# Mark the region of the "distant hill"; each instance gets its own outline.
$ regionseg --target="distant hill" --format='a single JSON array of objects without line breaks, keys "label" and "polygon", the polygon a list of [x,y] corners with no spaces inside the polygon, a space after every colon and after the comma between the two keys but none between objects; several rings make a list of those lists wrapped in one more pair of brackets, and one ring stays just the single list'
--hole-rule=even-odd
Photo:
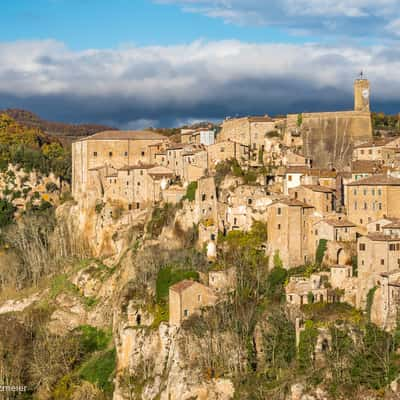
[{"label": "distant hill", "polygon": [[50,136],[55,136],[65,145],[69,145],[74,140],[80,137],[89,136],[101,131],[113,129],[113,127],[94,124],[72,124],[48,121],[41,118],[37,115],[29,111],[20,109],[8,109],[4,110],[0,110],[0,114],[5,113],[21,124],[29,127],[38,128]]}]

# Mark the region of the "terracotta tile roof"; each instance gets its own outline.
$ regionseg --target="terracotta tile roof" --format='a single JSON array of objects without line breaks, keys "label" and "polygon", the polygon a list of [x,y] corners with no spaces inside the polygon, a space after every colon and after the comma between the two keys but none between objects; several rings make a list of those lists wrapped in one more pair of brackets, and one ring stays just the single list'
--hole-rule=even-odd
[{"label": "terracotta tile roof", "polygon": [[307,189],[309,189],[313,191],[327,193],[331,193],[335,192],[335,190],[324,186],[318,185],[303,185],[300,187],[303,187]]},{"label": "terracotta tile roof", "polygon": [[314,208],[314,207],[298,200],[294,199],[279,199],[281,200],[277,200],[270,204],[271,205],[282,203],[289,206],[295,206],[305,208]]},{"label": "terracotta tile roof", "polygon": [[182,292],[193,285],[194,283],[195,285],[195,281],[191,280],[183,280],[171,286],[170,285],[170,289],[178,293],[180,293]]},{"label": "terracotta tile roof", "polygon": [[393,138],[388,139],[388,138],[384,139],[380,139],[366,142],[361,144],[354,147],[354,149],[364,148],[375,147],[381,147],[394,140]]},{"label": "terracotta tile roof", "polygon": [[351,163],[351,169],[352,173],[374,173],[378,172],[381,168],[381,164],[379,162],[367,160],[358,160]]},{"label": "terracotta tile roof", "polygon": [[366,178],[361,179],[354,182],[349,183],[347,186],[372,186],[376,185],[383,186],[400,186],[400,180],[399,178],[395,178],[387,174],[375,174],[377,175],[372,175]]},{"label": "terracotta tile roof", "polygon": [[167,137],[155,132],[151,131],[116,131],[110,130],[108,131],[99,132],[93,135],[80,139],[80,141],[93,140],[168,140]]},{"label": "terracotta tile roof", "polygon": [[338,175],[337,171],[326,169],[316,169],[303,166],[288,166],[286,169],[285,173],[287,174],[292,173],[299,173],[305,175],[311,176],[315,176],[321,178],[334,178]]},{"label": "terracotta tile roof", "polygon": [[336,227],[353,227],[357,226],[353,223],[347,220],[340,220],[330,219],[326,219],[319,222],[325,222],[330,225]]},{"label": "terracotta tile roof", "polygon": [[161,166],[156,166],[148,170],[148,174],[151,175],[173,175],[174,173],[171,169]]},{"label": "terracotta tile roof", "polygon": [[386,225],[382,226],[382,229],[400,228],[400,219],[394,218],[387,218],[387,219],[392,221],[392,222]]},{"label": "terracotta tile roof", "polygon": [[373,241],[400,241],[400,237],[393,236],[389,235],[386,235],[382,233],[371,233],[366,236],[366,237]]}]

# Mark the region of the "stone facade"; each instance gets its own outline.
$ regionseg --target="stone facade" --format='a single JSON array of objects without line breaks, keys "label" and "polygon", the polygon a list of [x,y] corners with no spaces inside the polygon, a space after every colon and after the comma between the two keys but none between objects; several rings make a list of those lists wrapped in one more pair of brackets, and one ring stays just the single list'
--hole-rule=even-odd
[{"label": "stone facade", "polygon": [[209,287],[197,282],[188,280],[185,280],[173,285],[169,289],[169,325],[180,326],[184,320],[189,318],[192,315],[200,312],[201,308],[214,305],[217,299],[217,297]]},{"label": "stone facade", "polygon": [[383,175],[373,175],[367,178],[350,183],[346,187],[346,208],[349,220],[359,225],[364,227],[371,222],[387,216],[394,217],[400,217],[400,209],[398,205],[400,201],[400,179],[391,176],[382,174]]},{"label": "stone facade", "polygon": [[309,249],[313,248],[313,243],[311,243],[309,233],[312,229],[312,216],[314,208],[297,200],[278,200],[267,207],[268,253],[269,251],[271,263],[275,254],[279,254],[285,268],[293,268],[314,260],[314,253]]}]

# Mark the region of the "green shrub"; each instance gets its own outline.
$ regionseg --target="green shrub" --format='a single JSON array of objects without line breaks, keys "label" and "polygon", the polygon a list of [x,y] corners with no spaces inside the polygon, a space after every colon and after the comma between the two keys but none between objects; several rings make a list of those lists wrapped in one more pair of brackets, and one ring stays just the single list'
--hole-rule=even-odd
[{"label": "green shrub", "polygon": [[2,228],[12,223],[14,219],[14,214],[16,210],[12,203],[8,201],[9,200],[2,198],[4,199],[0,199],[0,228]]},{"label": "green shrub", "polygon": [[325,239],[320,239],[319,242],[316,252],[316,261],[315,261],[317,265],[321,265],[326,251],[327,249],[327,240]]},{"label": "green shrub", "polygon": [[318,330],[314,325],[313,321],[309,320],[305,324],[305,328],[300,334],[300,339],[298,351],[298,359],[299,367],[301,371],[309,371],[313,366],[313,356],[318,336]]},{"label": "green shrub", "polygon": [[196,182],[192,182],[187,186],[187,190],[185,196],[183,197],[184,201],[186,199],[192,202],[195,200],[196,192],[198,187],[198,183],[195,181]]},{"label": "green shrub", "polygon": [[161,269],[158,274],[156,282],[156,292],[157,302],[160,303],[164,301],[168,297],[169,291],[169,287],[185,279],[199,280],[199,276],[198,272],[190,270],[175,269],[170,266],[168,266]]},{"label": "green shrub", "polygon": [[113,384],[112,380],[116,365],[116,351],[114,347],[113,349],[99,353],[94,354],[90,359],[83,364],[79,371],[79,375],[81,379],[85,380],[97,385],[99,388],[108,394],[112,394],[113,390]]},{"label": "green shrub", "polygon": [[367,296],[366,312],[367,316],[369,322],[371,318],[371,311],[374,299],[374,296],[376,291],[378,287],[376,286],[374,286],[374,287],[370,289],[367,295]]},{"label": "green shrub", "polygon": [[112,338],[112,333],[109,331],[105,331],[89,325],[82,325],[75,330],[79,337],[81,347],[84,354],[92,353],[98,351],[105,350],[109,344]]},{"label": "green shrub", "polygon": [[287,278],[288,273],[285,269],[280,266],[277,266],[272,269],[267,278],[267,297],[271,300],[281,301],[283,299],[284,291],[284,284]]}]

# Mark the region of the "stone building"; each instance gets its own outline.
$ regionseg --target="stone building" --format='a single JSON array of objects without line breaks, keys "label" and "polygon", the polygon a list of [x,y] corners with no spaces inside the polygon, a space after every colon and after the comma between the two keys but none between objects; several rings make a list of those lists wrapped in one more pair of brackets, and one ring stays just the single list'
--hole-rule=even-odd
[{"label": "stone building", "polygon": [[297,199],[314,207],[317,212],[322,215],[330,214],[334,211],[335,201],[335,195],[334,197],[335,190],[325,186],[317,185],[301,185],[290,190],[289,189],[289,194],[292,198]]},{"label": "stone building", "polygon": [[207,151],[202,148],[193,148],[195,149],[185,151],[182,155],[182,174],[181,178],[184,182],[188,183],[196,181],[206,174],[208,166],[208,156]]},{"label": "stone building", "polygon": [[174,174],[170,169],[159,166],[139,164],[116,169],[108,165],[101,167],[89,169],[88,174],[87,190],[96,200],[111,201],[118,201],[124,209],[128,210],[139,209],[144,209],[161,200],[162,196],[162,190],[168,187],[170,181]]},{"label": "stone building", "polygon": [[278,129],[275,120],[267,116],[255,116],[253,117],[247,117],[231,119],[227,119],[223,122],[221,130],[217,138],[218,142],[230,140],[237,142],[250,147],[252,151],[262,149],[265,143],[266,134],[277,130]]},{"label": "stone building", "polygon": [[400,207],[398,206],[400,201],[400,179],[395,178],[388,174],[375,175],[347,184],[346,189],[346,209],[349,220],[359,225],[364,227],[371,222],[387,216],[394,217],[400,217]]},{"label": "stone building", "polygon": [[367,294],[369,290],[379,283],[379,275],[383,273],[388,273],[399,268],[400,264],[400,237],[393,236],[380,233],[376,233],[359,237],[357,243],[357,251],[358,271],[359,287],[357,299],[357,307],[365,307]]},{"label": "stone building", "polygon": [[330,241],[355,241],[357,232],[356,225],[353,223],[345,219],[341,219],[327,218],[328,219],[323,219],[315,223],[314,227],[316,236],[320,239],[324,239]]},{"label": "stone building", "polygon": [[111,167],[117,170],[123,168],[128,168],[142,164],[145,165],[152,165],[158,152],[162,151],[169,139],[157,133],[149,131],[104,131],[77,141],[72,144],[72,195],[77,200],[86,199],[92,194],[89,190],[89,182],[91,171],[98,170],[107,166]]},{"label": "stone building", "polygon": [[217,297],[209,287],[195,281],[189,280],[184,280],[169,287],[169,325],[180,326],[184,320],[188,319],[192,315],[199,313],[202,308],[205,307],[214,305],[217,301]]},{"label": "stone building", "polygon": [[300,306],[316,302],[333,302],[335,299],[335,295],[330,289],[328,284],[329,280],[329,273],[314,273],[309,278],[305,277],[291,277],[285,289],[287,303],[290,305]]},{"label": "stone building", "polygon": [[388,330],[392,330],[397,327],[400,302],[400,269],[399,269],[386,273],[380,274],[374,295],[371,310],[371,321],[382,328]]},{"label": "stone building", "polygon": [[240,163],[248,162],[247,161],[249,158],[249,150],[248,146],[229,140],[221,141],[207,147],[208,161],[208,168],[210,171],[214,171],[218,163],[232,159],[236,159]]},{"label": "stone building", "polygon": [[325,112],[319,113],[305,113],[301,114],[301,130],[303,142],[303,156],[313,159],[313,166],[320,168],[330,168],[335,167],[340,169],[349,164],[352,157],[352,147],[372,139],[372,125],[371,116],[369,108],[369,82],[363,79],[361,80],[356,80],[354,88],[355,106],[354,111]]},{"label": "stone building", "polygon": [[272,264],[274,254],[278,254],[285,268],[291,268],[303,265],[308,262],[313,262],[315,254],[312,250],[314,247],[310,239],[310,233],[312,229],[314,208],[313,207],[298,200],[285,199],[281,200],[277,200],[267,207],[267,216],[268,250]]},{"label": "stone building", "polygon": [[219,216],[223,218],[224,231],[237,230],[241,230],[246,231],[250,230],[254,220],[266,222],[267,214],[265,211],[267,206],[271,204],[274,198],[268,194],[266,189],[262,186],[248,185],[240,185],[231,192],[226,200],[227,204],[224,214]]}]

